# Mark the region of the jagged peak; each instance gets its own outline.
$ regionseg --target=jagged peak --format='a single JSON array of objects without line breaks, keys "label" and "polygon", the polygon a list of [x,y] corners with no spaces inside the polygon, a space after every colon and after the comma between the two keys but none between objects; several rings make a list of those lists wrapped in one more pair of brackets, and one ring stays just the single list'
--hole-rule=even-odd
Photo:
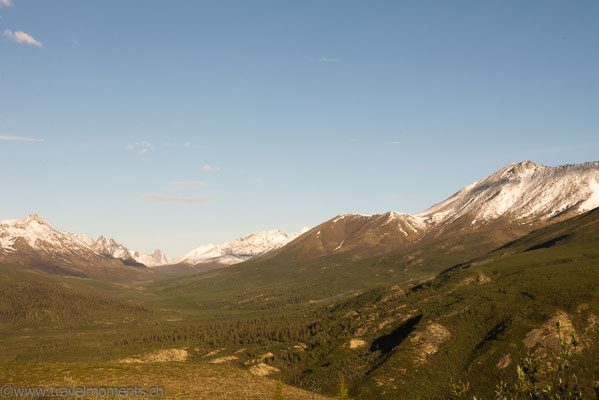
[{"label": "jagged peak", "polygon": [[473,224],[491,220],[506,215],[515,220],[523,218],[550,218],[568,210],[581,210],[590,208],[597,203],[597,187],[599,180],[599,162],[554,167],[542,166],[527,160],[522,162],[510,164],[484,179],[466,187],[444,201],[416,215],[427,219],[428,224],[435,224],[442,221],[451,221],[470,214]]},{"label": "jagged peak", "polygon": [[53,226],[36,213],[32,214],[30,214],[23,218],[11,219],[0,221],[0,223],[10,225],[27,225],[33,222],[34,222],[45,225],[51,226]]}]

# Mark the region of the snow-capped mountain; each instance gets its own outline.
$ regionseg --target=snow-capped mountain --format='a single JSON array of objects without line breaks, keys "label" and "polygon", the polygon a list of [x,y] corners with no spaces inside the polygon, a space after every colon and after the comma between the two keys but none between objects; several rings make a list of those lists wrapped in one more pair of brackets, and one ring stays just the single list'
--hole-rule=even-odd
[{"label": "snow-capped mountain", "polygon": [[194,265],[202,263],[215,263],[225,265],[230,265],[239,263],[253,257],[267,253],[275,249],[282,247],[307,231],[309,228],[305,228],[294,234],[287,234],[279,230],[274,230],[251,234],[244,236],[229,242],[218,245],[208,244],[195,249],[178,258],[173,262],[176,264],[183,264]]},{"label": "snow-capped mountain", "polygon": [[0,221],[0,253],[11,253],[16,252],[18,248],[26,245],[32,249],[41,252],[53,252],[61,254],[77,254],[94,253],[87,238],[80,235],[76,235],[59,229],[44,220],[39,215],[35,214],[21,219],[17,219]]},{"label": "snow-capped mountain", "polygon": [[[538,227],[599,207],[599,162],[551,167],[538,165],[528,161],[507,166],[480,181],[467,186],[446,200],[414,215],[394,212],[372,215],[349,214],[338,216],[310,230],[306,229],[290,235],[277,230],[251,234],[220,245],[206,244],[172,261],[158,249],[152,255],[134,251],[103,235],[94,240],[88,236],[62,231],[36,215],[0,222],[0,261],[57,266],[81,275],[90,275],[77,269],[82,265],[104,266],[111,265],[108,261],[122,260],[125,264],[155,267],[165,265],[229,265],[267,254],[271,257],[285,252],[296,257],[314,257],[353,250],[362,257],[386,253],[432,238],[437,238],[448,232],[473,232],[483,229],[495,229],[515,237]],[[124,264],[116,261],[115,268]]]},{"label": "snow-capped mountain", "polygon": [[132,260],[150,267],[153,267],[172,263],[172,259],[164,254],[160,249],[156,249],[152,254],[146,254],[138,251],[134,251],[115,241],[115,240],[104,235],[102,235],[90,246],[100,254],[129,261]]},{"label": "snow-capped mountain", "polygon": [[21,219],[6,220],[0,222],[0,262],[19,265],[53,274],[95,278],[118,281],[145,280],[154,276],[154,272],[142,266],[128,266],[122,260],[108,257],[99,253],[93,248],[95,241],[85,235],[74,234],[59,229],[35,214]]},{"label": "snow-capped mountain", "polygon": [[553,167],[541,166],[528,160],[517,164],[510,164],[484,179],[467,186],[446,200],[416,215],[430,226],[452,223],[459,220],[475,225],[481,224],[505,217],[513,222],[522,222],[530,219],[545,220],[566,214],[579,213],[599,207],[599,162]]},{"label": "snow-capped mountain", "polygon": [[537,165],[530,161],[510,164],[487,177],[464,188],[446,200],[422,212],[412,215],[393,211],[374,215],[349,214],[338,216],[315,227],[292,244],[280,250],[278,254],[285,253],[293,257],[308,258],[348,251],[352,251],[362,257],[383,254],[449,233],[465,233],[485,229],[495,229],[503,231],[505,240],[511,240],[538,227],[599,207],[599,162],[551,167]]},{"label": "snow-capped mountain", "polygon": [[70,233],[59,229],[43,219],[39,215],[35,214],[21,219],[0,221],[0,254],[14,254],[25,246],[31,251],[43,255],[46,259],[52,254],[57,255],[64,259],[68,255],[91,259],[98,256],[115,258],[129,262],[133,261],[148,266],[153,266],[169,264],[172,260],[157,249],[153,254],[147,254],[131,250],[104,235],[100,236],[96,242],[87,235]]}]

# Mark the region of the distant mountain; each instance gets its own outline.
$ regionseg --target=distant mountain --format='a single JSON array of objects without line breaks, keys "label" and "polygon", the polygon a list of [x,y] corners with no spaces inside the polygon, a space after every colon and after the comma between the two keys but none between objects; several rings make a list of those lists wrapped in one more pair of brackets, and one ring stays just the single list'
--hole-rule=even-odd
[{"label": "distant mountain", "polygon": [[212,264],[229,265],[235,264],[266,253],[283,246],[292,241],[307,231],[307,227],[294,234],[287,234],[279,230],[274,230],[251,234],[241,237],[229,242],[218,245],[208,244],[201,246],[176,259],[173,264],[179,264],[194,265],[208,263]]},{"label": "distant mountain", "polygon": [[[250,260],[266,259],[284,262],[342,254],[350,255],[354,260],[383,255],[440,240],[455,251],[456,245],[461,239],[447,240],[475,233],[489,246],[515,239],[533,230],[581,213],[599,206],[599,162],[551,167],[537,165],[529,161],[506,166],[488,177],[465,187],[446,200],[420,213],[413,215],[391,211],[383,214],[370,215],[350,214],[337,216],[309,230],[305,229],[292,235],[276,230],[251,234],[220,245],[206,244],[172,261],[158,249],[151,255],[132,250],[106,236],[100,236],[97,241],[87,236],[62,231],[35,215],[20,219],[0,222],[0,261],[25,262],[76,271],[79,265],[102,264],[108,259],[117,259],[130,266],[163,267],[164,273],[193,273]],[[439,252],[445,251],[439,241],[435,248]],[[417,261],[421,256],[413,256]]]},{"label": "distant mountain", "polygon": [[6,220],[0,222],[0,262],[19,264],[53,273],[77,276],[116,279],[135,279],[144,278],[151,271],[136,262],[138,268],[132,268],[121,260],[106,256],[98,252],[95,248],[95,242],[89,237],[62,231],[35,214],[21,219]]},{"label": "distant mountain", "polygon": [[97,241],[91,243],[90,246],[99,253],[108,256],[121,259],[127,261],[133,261],[149,267],[153,267],[172,263],[172,259],[164,254],[160,249],[156,249],[152,254],[146,254],[138,251],[134,251],[115,241],[115,240],[104,235],[101,235]]}]

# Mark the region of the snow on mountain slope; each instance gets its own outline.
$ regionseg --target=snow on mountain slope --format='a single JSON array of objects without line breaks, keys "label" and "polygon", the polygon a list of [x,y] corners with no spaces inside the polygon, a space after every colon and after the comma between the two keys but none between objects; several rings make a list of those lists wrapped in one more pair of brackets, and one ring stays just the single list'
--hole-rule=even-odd
[{"label": "snow on mountain slope", "polygon": [[133,251],[103,235],[96,241],[86,235],[78,234],[62,231],[35,214],[19,219],[0,221],[0,253],[15,253],[18,242],[25,243],[35,252],[48,253],[69,254],[87,257],[94,255],[107,256],[124,260],[133,260],[148,266],[154,266],[168,264],[173,261],[159,250],[151,254],[145,254],[137,251]]},{"label": "snow on mountain slope", "polygon": [[98,239],[91,247],[100,254],[125,260],[133,260],[149,267],[151,267],[168,264],[172,263],[172,259],[163,254],[161,250],[157,249],[151,254],[147,254],[132,250],[117,242],[115,240],[104,235],[101,235]]},{"label": "snow on mountain slope", "polygon": [[279,230],[275,230],[252,234],[247,235],[226,243],[218,245],[209,244],[201,246],[178,258],[174,261],[175,265],[179,263],[191,265],[208,262],[213,262],[225,265],[229,265],[241,262],[253,257],[263,254],[283,246],[290,242],[308,230],[308,228],[304,228],[295,234],[287,234]]},{"label": "snow on mountain slope", "polygon": [[504,226],[494,225],[490,229],[505,229],[504,239],[511,240],[511,235],[517,236],[555,220],[572,216],[599,206],[599,162],[554,167],[540,166],[528,161],[510,164],[489,176],[464,188],[449,198],[420,213],[413,215],[391,211],[383,214],[368,215],[354,214],[340,215],[317,226],[293,243],[278,251],[277,255],[283,254],[297,258],[312,258],[334,253],[353,252],[353,257],[365,257],[384,254],[419,243],[424,240],[434,240],[447,233],[466,233],[488,228],[490,223],[496,221]]},{"label": "snow on mountain slope", "polygon": [[445,224],[461,219],[466,220],[473,226],[502,217],[508,218],[513,221],[528,219],[546,220],[565,213],[580,213],[599,206],[599,162],[551,167],[537,165],[529,160],[516,164],[510,164],[484,179],[467,186],[446,200],[415,216],[425,221],[428,225]]},{"label": "snow on mountain slope", "polygon": [[16,244],[20,241],[25,243],[34,250],[41,251],[52,251],[60,253],[70,253],[93,252],[87,240],[79,235],[75,235],[65,231],[60,230],[44,220],[36,214],[19,219],[0,221],[0,252],[12,252],[16,251]]}]

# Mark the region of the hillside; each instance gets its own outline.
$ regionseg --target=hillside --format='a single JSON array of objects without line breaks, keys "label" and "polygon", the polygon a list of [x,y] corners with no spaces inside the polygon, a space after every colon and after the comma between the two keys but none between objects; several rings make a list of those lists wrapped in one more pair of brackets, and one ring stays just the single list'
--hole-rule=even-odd
[{"label": "hillside", "polygon": [[[265,314],[254,319],[244,318],[198,324],[184,324],[176,328],[128,336],[119,344],[124,347],[148,342],[189,344],[200,343],[221,351],[217,357],[233,356],[236,360],[248,362],[261,353],[272,353],[266,364],[282,371],[285,381],[304,388],[330,394],[335,393],[340,374],[344,376],[355,399],[451,399],[450,382],[468,382],[470,395],[491,399],[496,385],[501,381],[513,384],[520,359],[530,352],[546,371],[550,353],[557,343],[551,327],[560,319],[566,334],[575,333],[582,344],[574,354],[571,366],[578,376],[581,387],[590,395],[593,379],[599,378],[599,296],[596,289],[599,284],[599,208],[587,213],[541,229],[478,258],[458,264],[432,279],[416,284],[399,284],[366,291],[349,299],[283,313]],[[539,379],[545,379],[548,372],[541,372]]]},{"label": "hillside", "polygon": [[468,382],[471,386],[470,393],[490,399],[498,381],[513,382],[516,376],[515,367],[528,350],[544,365],[551,360],[545,347],[553,345],[550,327],[559,319],[566,327],[567,332],[575,333],[583,345],[574,358],[574,364],[581,384],[589,394],[593,379],[599,378],[599,296],[596,290],[599,284],[599,208],[588,213],[537,231],[485,256],[458,266],[421,285],[394,287],[367,292],[351,300],[328,308],[321,318],[322,331],[340,332],[330,338],[335,344],[318,345],[312,350],[324,355],[315,361],[293,368],[301,386],[311,387],[317,382],[327,385],[329,393],[334,390],[335,377],[341,372],[352,381],[352,393],[359,399],[450,398],[448,382]]},{"label": "hillside", "polygon": [[[579,214],[598,204],[599,162],[553,167],[540,166],[528,161],[506,166],[493,174],[464,188],[446,200],[416,215],[391,212],[375,215],[350,214],[337,216],[311,229],[286,245],[243,263],[157,284],[152,289],[161,292],[175,294],[211,307],[241,307],[271,308],[283,304],[320,301],[338,296],[345,296],[389,282],[402,283],[429,278],[452,266],[481,256],[494,249],[535,230]],[[201,272],[179,267],[174,272],[184,273]]]},{"label": "hillside", "polygon": [[[301,291],[280,292],[280,300],[248,297],[245,292],[236,302],[214,297],[213,302],[201,303],[181,286],[156,291],[156,286],[125,288],[114,286],[99,286],[85,295],[84,287],[94,283],[72,278],[55,277],[48,291],[41,282],[34,282],[26,292],[53,293],[66,285],[71,286],[64,295],[54,295],[51,308],[45,302],[33,303],[32,310],[63,310],[60,305],[75,301],[93,313],[74,319],[66,318],[80,311],[67,308],[66,314],[58,314],[60,323],[48,318],[33,318],[10,321],[0,337],[3,361],[15,363],[9,370],[34,362],[61,362],[70,376],[79,377],[83,362],[110,369],[108,363],[124,359],[134,359],[166,349],[185,349],[189,355],[186,362],[170,361],[155,367],[173,377],[171,386],[183,381],[176,371],[207,367],[206,374],[215,373],[211,366],[233,373],[235,368],[264,371],[272,377],[280,372],[285,382],[308,390],[331,395],[336,393],[340,375],[344,376],[353,397],[359,399],[451,398],[450,382],[469,383],[469,394],[489,399],[497,382],[514,382],[518,362],[529,351],[545,366],[555,339],[550,328],[559,318],[568,333],[576,333],[582,345],[572,358],[571,366],[579,378],[579,384],[589,393],[593,379],[599,378],[599,298],[595,289],[599,284],[599,208],[582,215],[545,227],[479,256],[456,261],[437,276],[420,281],[379,283],[379,287],[346,293],[345,298],[332,297],[323,302],[310,302],[293,296]],[[41,280],[43,275],[16,276],[10,286],[28,279]],[[116,298],[118,303],[106,303],[108,312],[103,313],[101,304],[108,298]],[[139,308],[140,313],[128,311],[123,302]],[[255,385],[261,380],[244,375]],[[126,366],[127,374],[140,374]],[[436,257],[444,258],[442,247]]]}]

